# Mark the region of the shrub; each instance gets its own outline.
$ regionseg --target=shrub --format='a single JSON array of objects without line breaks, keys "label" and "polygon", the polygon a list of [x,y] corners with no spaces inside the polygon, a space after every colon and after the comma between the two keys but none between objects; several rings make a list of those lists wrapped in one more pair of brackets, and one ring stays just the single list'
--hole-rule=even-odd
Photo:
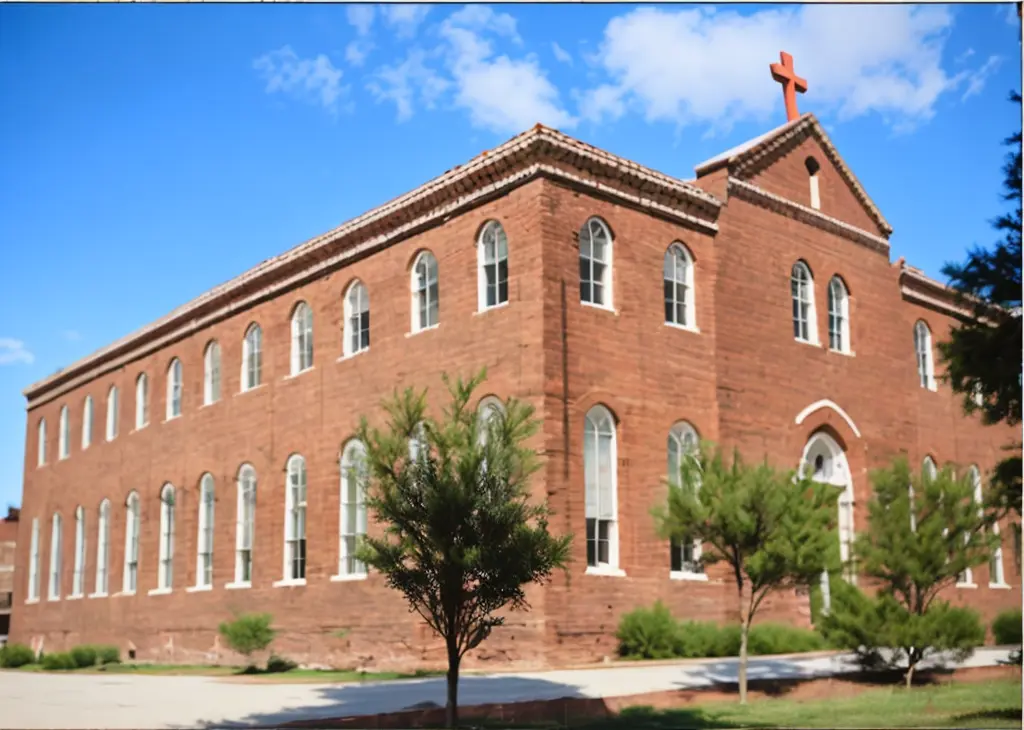
[{"label": "shrub", "polygon": [[77,666],[71,654],[63,652],[57,652],[44,655],[42,659],[42,665],[45,670],[52,671],[71,670],[76,668]]},{"label": "shrub", "polygon": [[0,667],[11,668],[16,668],[35,662],[35,655],[31,648],[22,644],[7,644],[0,648]]},{"label": "shrub", "polygon": [[97,662],[97,652],[96,648],[90,645],[80,645],[71,649],[69,653],[77,668],[85,668],[95,666]]},{"label": "shrub", "polygon": [[100,645],[95,647],[97,652],[97,660],[100,665],[117,664],[121,662],[119,648],[114,645]]},{"label": "shrub", "polygon": [[824,639],[819,632],[781,624],[766,623],[756,625],[751,628],[749,643],[749,650],[752,655],[765,655],[799,653],[817,651],[826,648]]},{"label": "shrub", "polygon": [[666,606],[659,601],[651,608],[638,608],[624,615],[621,619],[617,634],[620,644],[619,653],[626,657],[653,659],[672,658],[680,655],[680,628]]},{"label": "shrub", "polygon": [[266,670],[269,673],[281,673],[290,671],[297,668],[297,663],[287,658],[272,654],[268,660]]},{"label": "shrub", "polygon": [[271,626],[272,615],[268,613],[257,614],[253,613],[239,615],[232,621],[220,623],[219,631],[231,649],[243,655],[248,661],[254,652],[266,649],[273,640],[276,632]]},{"label": "shrub", "polygon": [[1012,609],[999,614],[992,623],[992,631],[996,645],[1018,645],[1022,644],[1022,613],[1021,609]]}]

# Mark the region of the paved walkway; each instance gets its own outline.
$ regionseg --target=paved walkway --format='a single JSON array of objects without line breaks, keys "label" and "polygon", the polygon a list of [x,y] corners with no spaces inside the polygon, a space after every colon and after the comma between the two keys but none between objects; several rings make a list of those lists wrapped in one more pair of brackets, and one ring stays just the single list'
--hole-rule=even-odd
[{"label": "paved walkway", "polygon": [[[0,671],[0,729],[181,728],[268,725],[292,720],[357,715],[395,711],[423,702],[445,703],[445,683],[443,678],[369,684],[260,684],[205,677],[156,677],[121,675],[47,674]],[[460,681],[460,705],[467,705],[571,697],[611,697],[704,686],[718,682],[737,681],[736,659],[690,661],[658,666],[631,666],[525,673],[464,676]],[[853,666],[847,655],[751,658],[749,669],[750,679],[811,678],[850,670]],[[964,663],[964,667],[991,666],[1008,657],[1008,649],[983,648]]]}]

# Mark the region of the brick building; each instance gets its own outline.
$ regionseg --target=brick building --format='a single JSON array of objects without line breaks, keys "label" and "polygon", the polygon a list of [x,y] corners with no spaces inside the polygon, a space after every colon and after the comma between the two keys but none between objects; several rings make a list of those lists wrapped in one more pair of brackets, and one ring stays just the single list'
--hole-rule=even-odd
[{"label": "brick building", "polygon": [[[485,396],[525,398],[543,421],[535,444],[545,460],[532,489],[554,509],[553,529],[576,534],[571,572],[530,593],[532,611],[514,615],[468,661],[479,664],[550,666],[614,654],[614,630],[622,613],[661,598],[681,617],[733,621],[733,589],[724,573],[694,569],[694,546],[671,546],[657,537],[649,509],[665,497],[667,464],[698,435],[784,465],[808,464],[841,490],[842,548],[866,518],[868,471],[903,453],[916,465],[954,463],[984,477],[1013,433],[964,416],[958,399],[935,374],[936,346],[962,313],[949,290],[889,254],[890,227],[812,115],[805,115],[698,167],[695,180],[676,180],[539,125],[408,193],[223,284],[158,321],[28,388],[25,476],[12,639],[54,649],[84,641],[117,643],[141,658],[198,662],[221,655],[216,625],[236,610],[270,610],[280,631],[277,649],[297,659],[343,666],[405,666],[443,663],[443,650],[377,575],[366,576],[347,554],[365,520],[356,500],[353,433],[361,414],[378,414],[378,400],[398,383],[442,391],[440,375],[489,368]],[[1020,573],[1008,547],[990,566],[977,568],[948,597],[977,607],[987,618],[1019,601]],[[805,624],[810,613],[806,594],[774,598],[769,617]]]},{"label": "brick building", "polygon": [[10,619],[13,606],[14,574],[16,559],[16,546],[19,516],[19,508],[9,507],[7,516],[0,520],[0,646],[5,642],[10,629]]}]

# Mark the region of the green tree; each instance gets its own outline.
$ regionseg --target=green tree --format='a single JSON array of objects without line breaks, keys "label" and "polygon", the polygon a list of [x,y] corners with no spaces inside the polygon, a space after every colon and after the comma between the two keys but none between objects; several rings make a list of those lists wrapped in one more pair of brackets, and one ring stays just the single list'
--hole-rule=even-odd
[{"label": "green tree", "polygon": [[953,586],[964,572],[988,561],[993,546],[992,515],[973,501],[974,488],[969,475],[957,480],[950,466],[943,469],[933,479],[921,473],[912,474],[905,459],[898,459],[889,467],[872,472],[873,495],[868,505],[869,521],[854,543],[853,553],[860,573],[878,587],[874,598],[849,585],[834,594],[830,611],[822,617],[821,629],[831,643],[856,651],[864,667],[902,669],[908,688],[921,661],[938,652],[950,652],[958,659],[966,658],[984,639],[984,629],[976,612],[953,606],[938,597],[942,590]]},{"label": "green tree", "polygon": [[230,648],[245,657],[248,663],[247,668],[253,667],[252,654],[264,650],[271,644],[277,632],[271,627],[272,615],[268,613],[249,613],[237,616],[234,620],[220,623],[219,632],[224,638]]},{"label": "green tree", "polygon": [[[951,331],[949,341],[938,344],[948,379],[954,391],[962,395],[964,408],[967,413],[980,411],[984,424],[1004,423],[1012,427],[1020,424],[1022,383],[1021,248],[1022,133],[1018,131],[1003,142],[1011,148],[1003,169],[1004,200],[1010,204],[1010,209],[993,221],[993,226],[1004,237],[990,249],[973,247],[964,263],[947,263],[942,270],[961,301],[973,310],[974,318],[966,318]],[[1021,503],[1021,443],[1011,444],[1012,453],[996,468],[993,480],[994,495],[1004,510],[1013,509],[1020,517]],[[1021,95],[1015,92],[1010,95],[1011,102],[1021,105]]]},{"label": "green tree", "polygon": [[383,429],[371,428],[363,417],[358,436],[365,445],[369,483],[366,504],[385,529],[382,538],[366,536],[357,552],[358,558],[383,575],[389,586],[403,593],[411,609],[446,642],[447,654],[447,727],[458,725],[458,679],[461,659],[505,621],[498,611],[528,609],[524,585],[547,580],[555,569],[566,567],[572,536],[554,537],[548,532],[548,508],[529,503],[529,477],[539,468],[535,452],[524,444],[539,430],[532,406],[511,398],[502,409],[480,413],[473,405],[473,392],[486,376],[483,372],[466,382],[444,379],[451,398],[440,421],[427,416],[426,391],[418,393],[409,388],[382,404],[390,419]]},{"label": "green tree", "polygon": [[747,660],[750,625],[762,603],[770,592],[812,585],[826,570],[835,568],[837,538],[834,531],[838,490],[802,477],[791,471],[778,471],[765,462],[755,467],[745,465],[737,451],[728,465],[719,449],[704,443],[696,454],[683,458],[678,481],[670,480],[667,507],[653,510],[661,536],[680,542],[695,540],[702,543],[701,562],[706,565],[725,563],[735,581],[740,621],[739,690],[741,704],[747,701]]}]

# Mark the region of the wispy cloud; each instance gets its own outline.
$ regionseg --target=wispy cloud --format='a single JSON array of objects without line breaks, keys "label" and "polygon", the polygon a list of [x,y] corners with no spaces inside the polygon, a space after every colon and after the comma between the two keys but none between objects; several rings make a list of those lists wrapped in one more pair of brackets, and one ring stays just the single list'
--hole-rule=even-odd
[{"label": "wispy cloud", "polygon": [[552,42],[552,51],[557,61],[570,65],[573,65],[573,60],[571,55],[556,42]]},{"label": "wispy cloud", "polygon": [[347,88],[341,85],[343,72],[335,67],[325,54],[320,54],[313,58],[300,58],[290,46],[286,45],[257,59],[253,65],[266,81],[265,91],[269,94],[282,93],[307,102],[319,105],[332,113],[337,111],[338,101]]},{"label": "wispy cloud", "polygon": [[984,64],[967,78],[967,87],[961,98],[964,101],[982,91],[988,79],[998,68],[1001,64],[1002,58],[998,56],[994,55],[988,58]]},{"label": "wispy cloud", "polygon": [[399,39],[409,39],[415,36],[419,26],[423,23],[431,9],[431,5],[417,4],[391,4],[379,6],[384,23],[393,30]]},{"label": "wispy cloud", "polygon": [[391,101],[396,105],[398,122],[406,121],[413,116],[414,106],[417,101],[428,109],[433,109],[440,96],[451,87],[451,83],[426,65],[427,54],[420,49],[412,49],[404,61],[397,64],[382,67],[376,71],[367,86],[377,101]]},{"label": "wispy cloud", "polygon": [[365,4],[354,4],[348,6],[346,12],[347,19],[350,24],[355,27],[359,35],[364,36],[370,34],[375,17],[375,9],[373,5]]},{"label": "wispy cloud", "polygon": [[18,339],[4,337],[0,337],[0,365],[18,364],[19,363],[31,365],[34,361],[34,356],[32,352],[28,350],[24,342]]}]

